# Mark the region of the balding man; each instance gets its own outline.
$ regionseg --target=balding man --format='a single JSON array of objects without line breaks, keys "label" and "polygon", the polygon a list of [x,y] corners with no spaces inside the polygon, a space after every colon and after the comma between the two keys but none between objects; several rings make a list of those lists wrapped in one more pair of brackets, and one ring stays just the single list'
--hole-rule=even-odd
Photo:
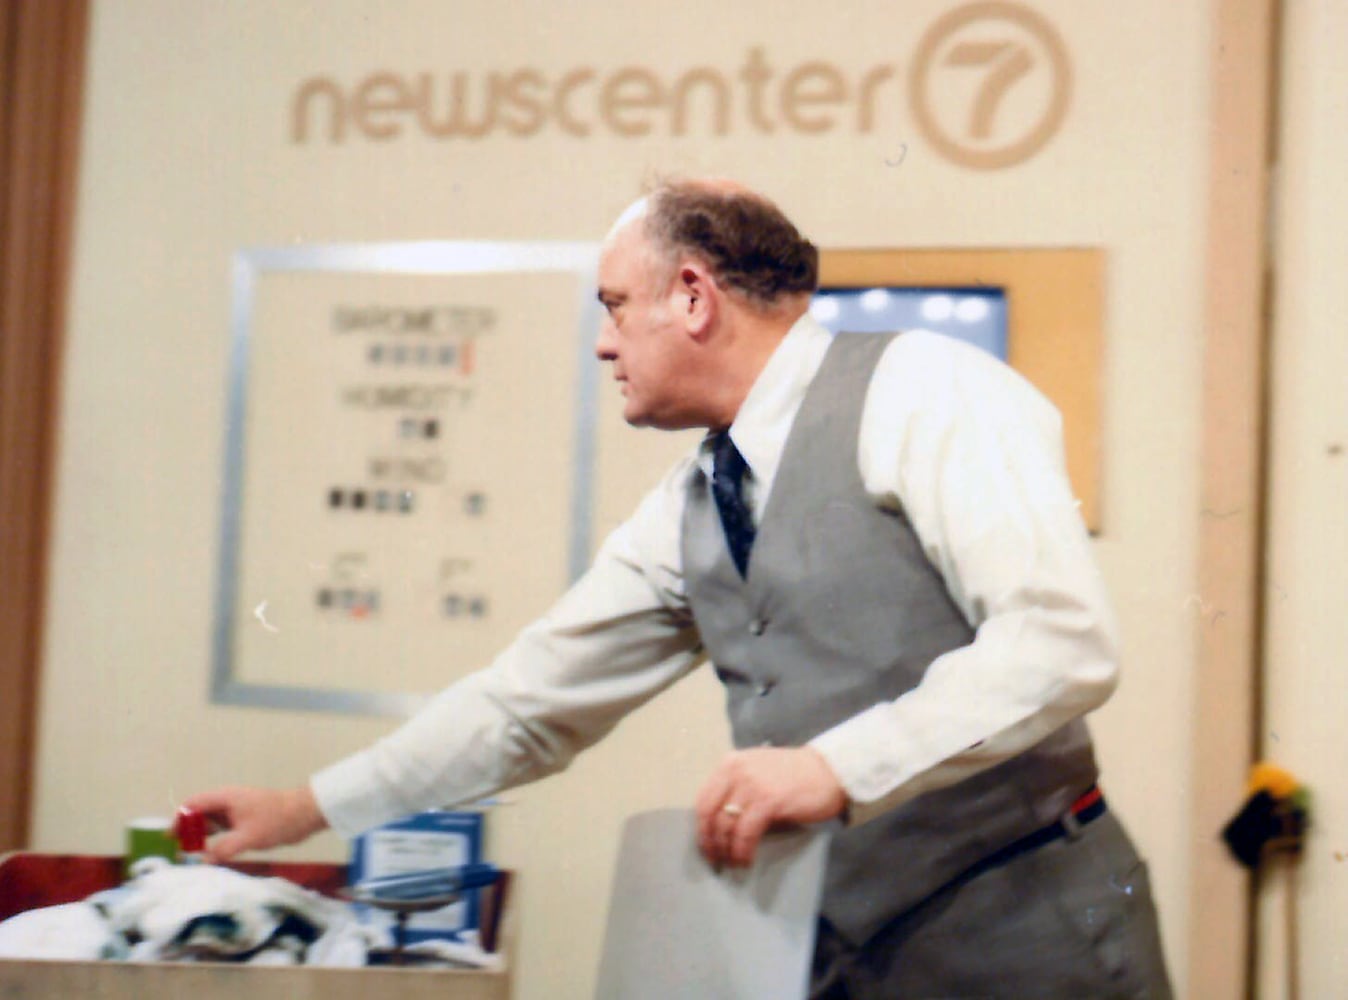
[{"label": "balding man", "polygon": [[456,684],[386,739],[291,790],[223,789],[188,800],[231,828],[212,845],[217,857],[298,840],[328,825],[348,835],[427,807],[466,802],[557,771],[633,709],[709,658],[724,686],[736,749],[708,777],[696,800],[701,850],[713,864],[747,865],[770,827],[844,818],[830,852],[811,990],[812,997],[1166,997],[1169,993],[1145,868],[1098,791],[1092,747],[1081,717],[1109,697],[1117,677],[1115,638],[1106,598],[1063,468],[1058,414],[1029,384],[991,357],[936,334],[830,336],[807,313],[817,282],[817,251],[770,201],[729,181],[667,183],[623,213],[603,245],[597,293],[608,314],[596,347],[621,387],[627,422],[666,429],[706,427],[708,434],[604,544],[591,570],[486,669]]}]

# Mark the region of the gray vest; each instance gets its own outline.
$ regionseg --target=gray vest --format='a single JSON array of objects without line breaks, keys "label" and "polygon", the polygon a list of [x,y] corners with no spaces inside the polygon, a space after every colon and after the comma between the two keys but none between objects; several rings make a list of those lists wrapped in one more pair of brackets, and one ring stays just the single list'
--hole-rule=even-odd
[{"label": "gray vest", "polygon": [[[701,637],[726,692],[735,746],[797,746],[880,701],[892,700],[918,685],[933,659],[972,640],[974,633],[951,598],[902,510],[877,506],[862,487],[856,445],[871,372],[892,337],[846,334],[835,337],[793,423],[753,549],[746,581],[739,576],[728,553],[708,482],[699,471],[692,476],[682,528],[682,558],[689,599]],[[993,852],[1059,818],[1097,776],[1086,726],[1078,719],[1027,751],[953,786],[924,794],[867,823],[843,830],[833,842],[821,912],[855,945]]]}]

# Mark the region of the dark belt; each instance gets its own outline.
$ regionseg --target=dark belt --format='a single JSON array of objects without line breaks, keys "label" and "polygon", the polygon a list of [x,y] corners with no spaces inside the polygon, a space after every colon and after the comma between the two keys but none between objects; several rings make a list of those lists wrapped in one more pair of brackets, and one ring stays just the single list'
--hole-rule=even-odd
[{"label": "dark belt", "polygon": [[1019,855],[1038,848],[1058,839],[1076,834],[1078,830],[1104,814],[1108,807],[1098,786],[1093,785],[1074,801],[1064,817],[1009,844],[977,863],[969,876],[1004,863]]}]

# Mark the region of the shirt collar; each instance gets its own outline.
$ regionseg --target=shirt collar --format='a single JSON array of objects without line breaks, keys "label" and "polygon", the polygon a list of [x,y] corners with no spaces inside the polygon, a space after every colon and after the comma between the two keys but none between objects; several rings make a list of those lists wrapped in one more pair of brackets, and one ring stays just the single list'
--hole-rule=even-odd
[{"label": "shirt collar", "polygon": [[[774,351],[745,398],[730,428],[730,436],[746,462],[754,480],[765,496],[775,476],[782,452],[797,412],[832,340],[832,334],[806,312],[791,328]],[[709,473],[711,446],[709,436],[702,444],[699,461]]]}]

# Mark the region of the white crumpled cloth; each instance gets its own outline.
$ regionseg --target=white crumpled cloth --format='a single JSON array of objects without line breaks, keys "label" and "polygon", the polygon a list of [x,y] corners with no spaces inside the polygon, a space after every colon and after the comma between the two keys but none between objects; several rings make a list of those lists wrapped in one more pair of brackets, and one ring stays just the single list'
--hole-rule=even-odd
[{"label": "white crumpled cloth", "polygon": [[104,916],[97,908],[86,902],[77,902],[36,909],[17,914],[0,923],[0,959],[55,959],[76,961],[127,957],[125,943],[118,942]]},{"label": "white crumpled cloth", "polygon": [[158,857],[140,861],[126,885],[90,896],[82,902],[49,907],[18,914],[0,923],[0,958],[167,960],[228,960],[267,964],[303,964],[336,967],[363,966],[371,949],[392,947],[391,921],[379,919],[358,919],[349,906],[279,878],[258,878],[213,865],[173,865]]}]

